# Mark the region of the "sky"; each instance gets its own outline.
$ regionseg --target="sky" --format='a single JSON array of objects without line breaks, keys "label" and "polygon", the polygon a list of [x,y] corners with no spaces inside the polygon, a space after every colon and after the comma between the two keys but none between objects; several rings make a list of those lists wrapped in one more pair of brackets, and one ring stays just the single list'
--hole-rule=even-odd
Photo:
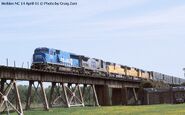
[{"label": "sky", "polygon": [[[185,68],[185,52],[184,54],[185,46],[185,0],[106,0],[66,0],[65,2],[77,2],[77,5],[72,5],[68,6],[62,5],[58,6],[50,5],[40,6],[42,5],[25,6],[9,5],[0,5],[0,65],[6,65],[6,58],[10,59],[8,64],[13,66],[13,61],[16,60],[16,66],[22,67],[21,66],[24,61],[24,67],[27,61],[31,62],[34,49],[38,47],[46,47],[58,49],[92,57],[103,59],[103,60],[113,62],[120,64],[139,68],[150,71],[155,71],[183,78],[184,76],[182,68]],[[51,2],[48,0],[36,0],[39,2]],[[56,2],[60,2],[60,0],[51,0]],[[17,0],[21,2],[25,0]],[[0,3],[4,1],[5,0],[1,0]]]}]

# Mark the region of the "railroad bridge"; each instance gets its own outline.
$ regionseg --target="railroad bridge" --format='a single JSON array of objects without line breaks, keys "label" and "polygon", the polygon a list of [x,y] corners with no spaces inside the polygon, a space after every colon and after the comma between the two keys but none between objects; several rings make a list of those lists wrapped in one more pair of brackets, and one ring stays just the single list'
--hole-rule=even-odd
[{"label": "railroad bridge", "polygon": [[[97,75],[87,75],[81,74],[56,72],[52,72],[37,70],[21,68],[2,66],[0,66],[0,80],[1,78],[0,85],[0,111],[4,106],[4,110],[6,109],[8,112],[8,105],[15,110],[18,114],[23,115],[23,110],[17,85],[16,81],[29,81],[28,93],[25,109],[29,109],[32,103],[33,89],[37,92],[39,87],[41,90],[41,99],[43,102],[44,108],[47,110],[54,105],[56,101],[60,98],[66,107],[77,106],[85,106],[84,99],[85,97],[84,92],[87,87],[87,85],[92,92],[93,97],[94,105],[98,106],[105,105],[126,105],[130,103],[138,103],[138,97],[139,87],[142,80],[136,79],[111,78],[109,77],[101,77]],[[51,89],[49,98],[47,98],[43,85],[44,82],[48,82],[51,83]],[[14,90],[15,103],[14,105],[9,97],[11,96],[9,91]],[[57,87],[61,88],[61,92],[57,97],[55,92]]]}]

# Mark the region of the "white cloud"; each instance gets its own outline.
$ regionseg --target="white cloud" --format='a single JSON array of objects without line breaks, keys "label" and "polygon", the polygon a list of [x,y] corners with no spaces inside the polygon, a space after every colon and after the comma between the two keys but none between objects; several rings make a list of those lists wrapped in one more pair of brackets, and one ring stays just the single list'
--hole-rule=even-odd
[{"label": "white cloud", "polygon": [[144,16],[134,17],[125,19],[125,18],[120,19],[114,18],[108,19],[100,22],[100,21],[93,22],[87,24],[93,27],[97,27],[104,28],[104,29],[109,31],[111,30],[128,29],[133,29],[138,28],[136,29],[141,29],[145,27],[156,27],[160,28],[165,26],[168,28],[169,26],[173,27],[176,26],[183,27],[185,24],[185,14],[184,16],[185,9],[185,5],[181,5],[183,6],[178,6],[174,8],[163,10],[165,11],[156,11],[149,14],[147,14]]}]

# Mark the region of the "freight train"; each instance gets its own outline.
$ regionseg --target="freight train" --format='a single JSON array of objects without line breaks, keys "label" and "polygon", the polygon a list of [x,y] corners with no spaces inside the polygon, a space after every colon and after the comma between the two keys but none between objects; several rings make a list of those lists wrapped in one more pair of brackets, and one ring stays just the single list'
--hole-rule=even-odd
[{"label": "freight train", "polygon": [[171,84],[180,84],[184,82],[185,82],[185,80],[177,77],[171,76],[156,72],[152,71],[147,71],[140,69],[132,67],[122,65],[110,62],[107,62],[100,59],[92,58],[85,56],[59,50],[51,48],[43,47],[39,47],[41,48],[36,48],[34,51],[32,64],[31,67],[33,69],[37,69],[50,71],[65,72],[79,73],[84,74],[93,75],[95,74],[104,77],[117,77],[121,78],[140,79],[146,79],[160,81]]}]

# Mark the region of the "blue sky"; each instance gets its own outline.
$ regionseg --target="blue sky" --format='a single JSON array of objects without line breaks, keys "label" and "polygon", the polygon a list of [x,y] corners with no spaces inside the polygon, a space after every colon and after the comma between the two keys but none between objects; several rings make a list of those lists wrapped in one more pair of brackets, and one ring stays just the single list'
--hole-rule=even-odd
[{"label": "blue sky", "polygon": [[185,0],[108,0],[71,0],[79,4],[75,6],[4,6],[0,5],[0,65],[5,64],[5,59],[9,58],[11,66],[13,64],[13,60],[16,60],[16,65],[20,67],[22,62],[26,63],[27,61],[31,61],[33,50],[37,47],[44,46],[59,49],[89,56],[103,59],[107,61],[115,62],[121,64],[149,70],[157,71],[163,73],[180,77],[183,77],[183,73],[182,68],[185,67],[185,52],[184,54],[185,46]]}]

